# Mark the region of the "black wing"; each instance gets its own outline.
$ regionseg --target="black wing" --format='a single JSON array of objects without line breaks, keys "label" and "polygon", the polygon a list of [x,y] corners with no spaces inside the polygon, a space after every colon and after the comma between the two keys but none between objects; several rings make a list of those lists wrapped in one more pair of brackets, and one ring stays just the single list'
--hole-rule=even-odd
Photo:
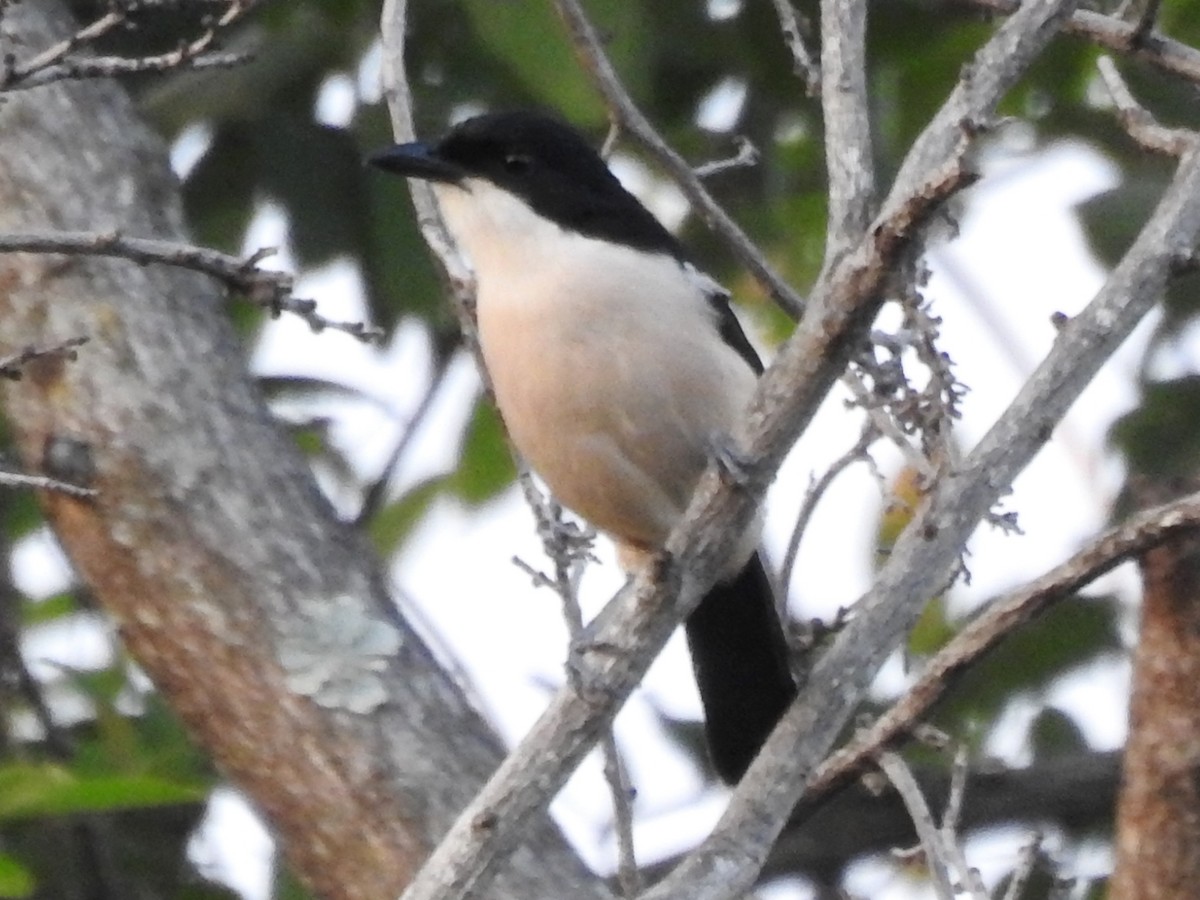
[{"label": "black wing", "polygon": [[720,337],[740,355],[757,375],[761,375],[764,369],[762,362],[746,335],[730,304],[730,293],[716,281],[687,262],[682,263],[689,276],[701,290],[715,315]]}]

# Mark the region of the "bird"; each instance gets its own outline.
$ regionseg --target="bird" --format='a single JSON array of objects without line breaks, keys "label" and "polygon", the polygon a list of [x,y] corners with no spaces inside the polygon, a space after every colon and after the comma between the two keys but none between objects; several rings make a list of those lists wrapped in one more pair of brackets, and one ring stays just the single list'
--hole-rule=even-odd
[{"label": "bird", "polygon": [[[368,158],[379,169],[432,184],[447,230],[475,272],[478,337],[497,407],[514,446],[561,503],[615,541],[622,568],[633,573],[655,556],[686,509],[710,455],[743,415],[763,366],[732,310],[728,293],[693,263],[680,242],[617,178],[583,135],[556,115],[534,109],[483,113],[461,121],[435,141],[398,143]],[[704,714],[705,738],[712,767],[725,783],[738,783],[798,690],[789,665],[788,642],[758,545],[758,521],[743,536],[736,556],[683,624]]]}]

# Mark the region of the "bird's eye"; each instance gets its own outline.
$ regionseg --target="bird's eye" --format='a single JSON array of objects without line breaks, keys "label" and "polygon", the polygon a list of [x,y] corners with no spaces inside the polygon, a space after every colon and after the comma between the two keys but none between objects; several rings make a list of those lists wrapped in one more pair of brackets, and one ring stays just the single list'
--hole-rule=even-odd
[{"label": "bird's eye", "polygon": [[522,174],[528,171],[532,165],[532,158],[525,154],[515,153],[510,153],[504,157],[503,164],[505,171],[511,174]]}]

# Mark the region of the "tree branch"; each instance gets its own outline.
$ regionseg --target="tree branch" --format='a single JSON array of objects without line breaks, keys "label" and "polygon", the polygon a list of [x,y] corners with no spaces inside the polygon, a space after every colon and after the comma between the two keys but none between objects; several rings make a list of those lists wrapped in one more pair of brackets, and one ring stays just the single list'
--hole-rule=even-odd
[{"label": "tree branch", "polygon": [[241,18],[255,5],[253,0],[211,0],[212,5],[225,5],[226,10],[195,39],[183,42],[174,50],[159,54],[140,57],[76,56],[75,51],[107,34],[128,21],[130,14],[141,9],[162,5],[149,0],[126,0],[125,4],[115,6],[95,21],[26,60],[18,62],[11,53],[6,53],[0,66],[0,92],[34,88],[59,81],[104,78],[147,72],[160,72],[181,68],[198,69],[230,67],[245,63],[247,54],[208,53],[219,33]]},{"label": "tree branch", "polygon": [[256,305],[264,308],[276,317],[286,312],[299,316],[317,333],[326,329],[342,331],[366,343],[375,343],[383,339],[382,329],[359,322],[333,321],[317,313],[315,301],[292,297],[294,280],[290,273],[260,268],[258,264],[276,251],[272,248],[265,248],[244,259],[187,243],[130,237],[114,230],[105,232],[54,232],[19,234],[0,234],[0,253],[26,252],[121,258],[143,265],[156,263],[190,269],[212,276]]},{"label": "tree branch", "polygon": [[1069,597],[1125,561],[1177,537],[1200,529],[1200,493],[1141,513],[1100,536],[1068,560],[1023,587],[995,600],[930,660],[919,678],[887,712],[819,765],[809,779],[804,806],[795,813],[801,818],[824,798],[865,771],[874,755],[903,738],[955,682],[956,677],[1011,633],[1045,611],[1051,605]]},{"label": "tree branch", "polygon": [[[337,519],[298,449],[279,429],[245,367],[244,350],[224,312],[222,293],[210,278],[188,269],[92,258],[70,265],[34,253],[0,257],[0,311],[7,339],[17,345],[45,343],[48,335],[88,334],[88,365],[48,364],[35,376],[2,385],[5,414],[26,467],[36,471],[54,445],[68,441],[92,467],[97,496],[85,501],[55,493],[41,497],[49,520],[79,573],[121,629],[122,639],[199,743],[266,815],[291,863],[315,893],[333,900],[372,900],[395,895],[503,754],[503,747],[418,635],[397,614],[383,574],[364,540]],[[0,112],[0,233],[82,228],[104,216],[173,242],[183,240],[182,205],[162,141],[138,120],[128,96],[111,81],[67,82],[7,96]],[[548,821],[529,822],[528,846],[492,889],[496,898],[600,898],[608,895]],[[28,46],[47,46],[75,30],[59,3],[43,0],[6,7],[4,29]]]},{"label": "tree branch", "polygon": [[1146,150],[1177,158],[1194,142],[1193,133],[1182,129],[1172,129],[1160,125],[1148,111],[1138,103],[1121,76],[1113,60],[1106,55],[1097,59],[1097,67],[1108,91],[1117,109],[1119,123],[1133,140]]},{"label": "tree branch", "polygon": [[[1200,85],[1200,51],[1189,45],[1152,32],[1143,32],[1141,19],[1132,22],[1088,9],[1079,9],[1074,11],[1063,27],[1064,33],[1086,40],[1099,46],[1150,64],[1166,72]],[[954,0],[958,4],[1009,16],[1019,10],[1019,0]]]},{"label": "tree branch", "polygon": [[806,45],[801,31],[800,18],[789,0],[773,0],[784,41],[793,58],[793,71],[803,80],[807,95],[814,97],[819,95],[821,86],[821,71],[813,55]]},{"label": "tree branch", "polygon": [[612,121],[623,131],[631,135],[668,172],[700,214],[705,223],[724,240],[739,261],[784,311],[794,318],[799,318],[805,302],[774,269],[766,258],[737,224],[712,197],[690,165],[665,142],[638,108],[625,89],[605,52],[601,41],[578,0],[554,0],[555,6],[567,27],[575,52],[607,104]]},{"label": "tree branch", "polygon": [[[733,436],[743,442],[742,458],[755,461],[750,479],[732,481],[711,463],[686,514],[655,564],[639,574],[630,588],[620,592],[592,625],[592,641],[580,658],[578,681],[560,691],[531,731],[462,815],[404,895],[406,900],[445,900],[478,890],[501,856],[518,841],[521,823],[546,805],[596,740],[641,678],[676,626],[698,603],[752,518],[766,483],[809,420],[848,358],[854,341],[874,316],[890,268],[915,238],[915,230],[940,202],[969,179],[969,173],[948,164],[931,174],[929,182],[878,220],[855,252],[840,266],[825,309],[814,308],[761,380],[744,434]],[[480,823],[502,823],[504,828],[480,828]]]},{"label": "tree branch", "polygon": [[948,853],[943,841],[943,837],[933,819],[931,811],[915,778],[905,762],[895,753],[885,752],[879,755],[878,763],[900,796],[916,829],[925,858],[933,887],[938,900],[955,900],[957,893],[950,880]]},{"label": "tree branch", "polygon": [[875,178],[866,79],[865,47],[867,8],[866,0],[823,0],[821,7],[821,97],[824,117],[826,169],[829,175],[829,209],[824,266],[829,267],[858,242],[875,211]]}]

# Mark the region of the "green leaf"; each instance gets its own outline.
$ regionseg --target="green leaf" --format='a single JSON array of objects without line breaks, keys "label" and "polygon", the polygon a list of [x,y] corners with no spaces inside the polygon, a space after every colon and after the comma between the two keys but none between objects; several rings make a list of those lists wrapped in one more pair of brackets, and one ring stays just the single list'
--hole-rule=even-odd
[{"label": "green leaf", "polygon": [[[543,105],[570,112],[577,121],[596,123],[604,121],[604,110],[601,100],[576,61],[565,34],[565,29],[550,5],[539,0],[515,0],[502,4],[489,0],[465,0],[464,5],[480,43],[501,64],[509,68],[528,95]],[[636,95],[639,91],[639,69],[632,65],[627,69],[622,63],[639,59],[638,47],[643,33],[637,5],[624,0],[590,3],[589,13],[609,39],[606,48],[616,66],[626,78],[626,87]]]},{"label": "green leaf", "polygon": [[448,477],[443,475],[427,479],[410,488],[403,496],[385,506],[368,524],[368,532],[379,553],[384,556],[389,556],[403,543],[437,496],[444,492]]},{"label": "green leaf", "polygon": [[908,642],[908,653],[918,656],[926,656],[934,653],[947,643],[956,633],[956,629],[947,618],[946,602],[944,597],[936,597],[927,603],[918,620],[909,635]]},{"label": "green leaf", "polygon": [[22,622],[24,626],[33,626],[59,620],[67,616],[80,612],[77,595],[72,591],[65,591],[42,600],[28,601],[22,604]]},{"label": "green leaf", "polygon": [[35,879],[30,871],[14,858],[5,854],[0,854],[0,898],[23,898],[31,896],[34,892],[36,885]]},{"label": "green leaf", "polygon": [[49,764],[11,763],[0,767],[0,823],[33,818],[136,809],[174,804],[195,803],[204,797],[205,789],[181,784],[152,776],[81,776],[61,766]]},{"label": "green leaf", "polygon": [[1144,385],[1142,402],[1139,407],[1116,422],[1110,432],[1110,441],[1122,450],[1131,469],[1138,474],[1151,477],[1189,476],[1200,467],[1200,430],[1196,427],[1200,419],[1200,376],[1190,375],[1169,381]]},{"label": "green leaf", "polygon": [[482,399],[477,404],[465,436],[458,467],[449,479],[448,485],[454,493],[468,504],[479,505],[494,497],[515,480],[516,472],[500,418],[490,403]]}]

